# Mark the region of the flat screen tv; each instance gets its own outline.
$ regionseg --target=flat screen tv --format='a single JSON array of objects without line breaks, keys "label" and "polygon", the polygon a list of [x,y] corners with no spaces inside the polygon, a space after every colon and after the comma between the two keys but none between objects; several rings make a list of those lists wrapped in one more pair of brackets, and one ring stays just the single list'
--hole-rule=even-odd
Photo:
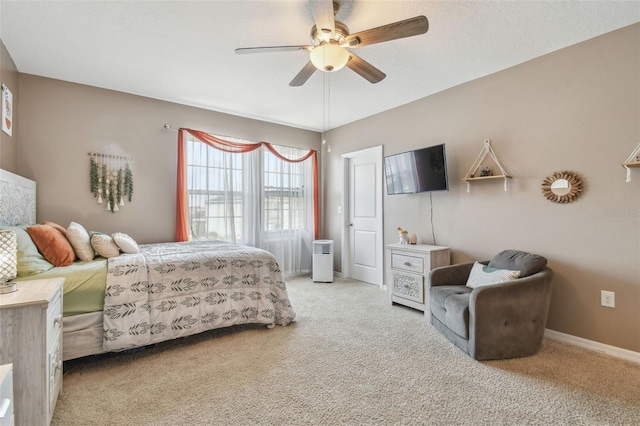
[{"label": "flat screen tv", "polygon": [[430,191],[437,191],[448,190],[448,183],[446,162],[445,145],[441,144],[424,148],[388,156],[385,157],[385,171],[387,192],[389,195],[398,194],[409,194]]}]

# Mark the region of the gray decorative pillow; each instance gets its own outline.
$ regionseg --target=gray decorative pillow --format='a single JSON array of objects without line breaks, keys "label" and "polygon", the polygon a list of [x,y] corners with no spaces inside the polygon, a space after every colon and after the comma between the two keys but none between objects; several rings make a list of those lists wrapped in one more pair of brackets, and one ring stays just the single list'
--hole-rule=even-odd
[{"label": "gray decorative pillow", "polygon": [[547,263],[547,259],[545,257],[517,250],[504,250],[493,257],[488,265],[493,268],[515,270],[520,270],[520,278],[532,275],[543,270]]}]

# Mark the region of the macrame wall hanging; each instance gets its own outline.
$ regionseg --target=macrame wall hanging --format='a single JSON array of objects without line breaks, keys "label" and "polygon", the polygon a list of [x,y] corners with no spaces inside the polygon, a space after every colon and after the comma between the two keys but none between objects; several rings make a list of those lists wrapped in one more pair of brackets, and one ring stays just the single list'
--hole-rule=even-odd
[{"label": "macrame wall hanging", "polygon": [[119,206],[123,206],[125,202],[125,198],[130,202],[132,201],[133,187],[133,179],[130,164],[132,159],[115,146],[111,144],[96,151],[89,153],[90,159],[90,189],[99,204],[106,203],[106,210],[110,211],[114,213],[119,210]]}]

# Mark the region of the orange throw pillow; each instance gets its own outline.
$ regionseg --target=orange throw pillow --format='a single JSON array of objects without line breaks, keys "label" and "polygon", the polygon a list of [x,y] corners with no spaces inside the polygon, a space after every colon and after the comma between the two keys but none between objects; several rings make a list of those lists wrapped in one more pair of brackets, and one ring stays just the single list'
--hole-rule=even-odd
[{"label": "orange throw pillow", "polygon": [[69,242],[62,233],[50,225],[34,225],[26,228],[34,243],[44,258],[56,267],[63,266],[69,266],[76,258],[74,250]]},{"label": "orange throw pillow", "polygon": [[58,230],[62,235],[66,237],[66,228],[56,223],[47,221],[43,221],[43,225],[46,225],[54,228]]}]

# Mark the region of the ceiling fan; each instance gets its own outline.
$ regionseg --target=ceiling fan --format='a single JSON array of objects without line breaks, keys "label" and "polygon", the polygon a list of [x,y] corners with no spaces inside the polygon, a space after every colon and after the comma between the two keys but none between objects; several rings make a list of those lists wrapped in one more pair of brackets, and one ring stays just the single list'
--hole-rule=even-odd
[{"label": "ceiling fan", "polygon": [[359,32],[351,35],[347,26],[342,22],[335,20],[335,15],[339,9],[338,2],[327,0],[309,0],[315,23],[311,30],[311,45],[276,46],[266,47],[239,48],[234,51],[238,54],[295,51],[305,50],[310,52],[310,60],[288,85],[296,87],[303,85],[316,70],[328,72],[334,72],[346,66],[370,82],[375,84],[384,79],[387,75],[348,49],[409,37],[426,33],[429,26],[427,18],[423,15]]}]

